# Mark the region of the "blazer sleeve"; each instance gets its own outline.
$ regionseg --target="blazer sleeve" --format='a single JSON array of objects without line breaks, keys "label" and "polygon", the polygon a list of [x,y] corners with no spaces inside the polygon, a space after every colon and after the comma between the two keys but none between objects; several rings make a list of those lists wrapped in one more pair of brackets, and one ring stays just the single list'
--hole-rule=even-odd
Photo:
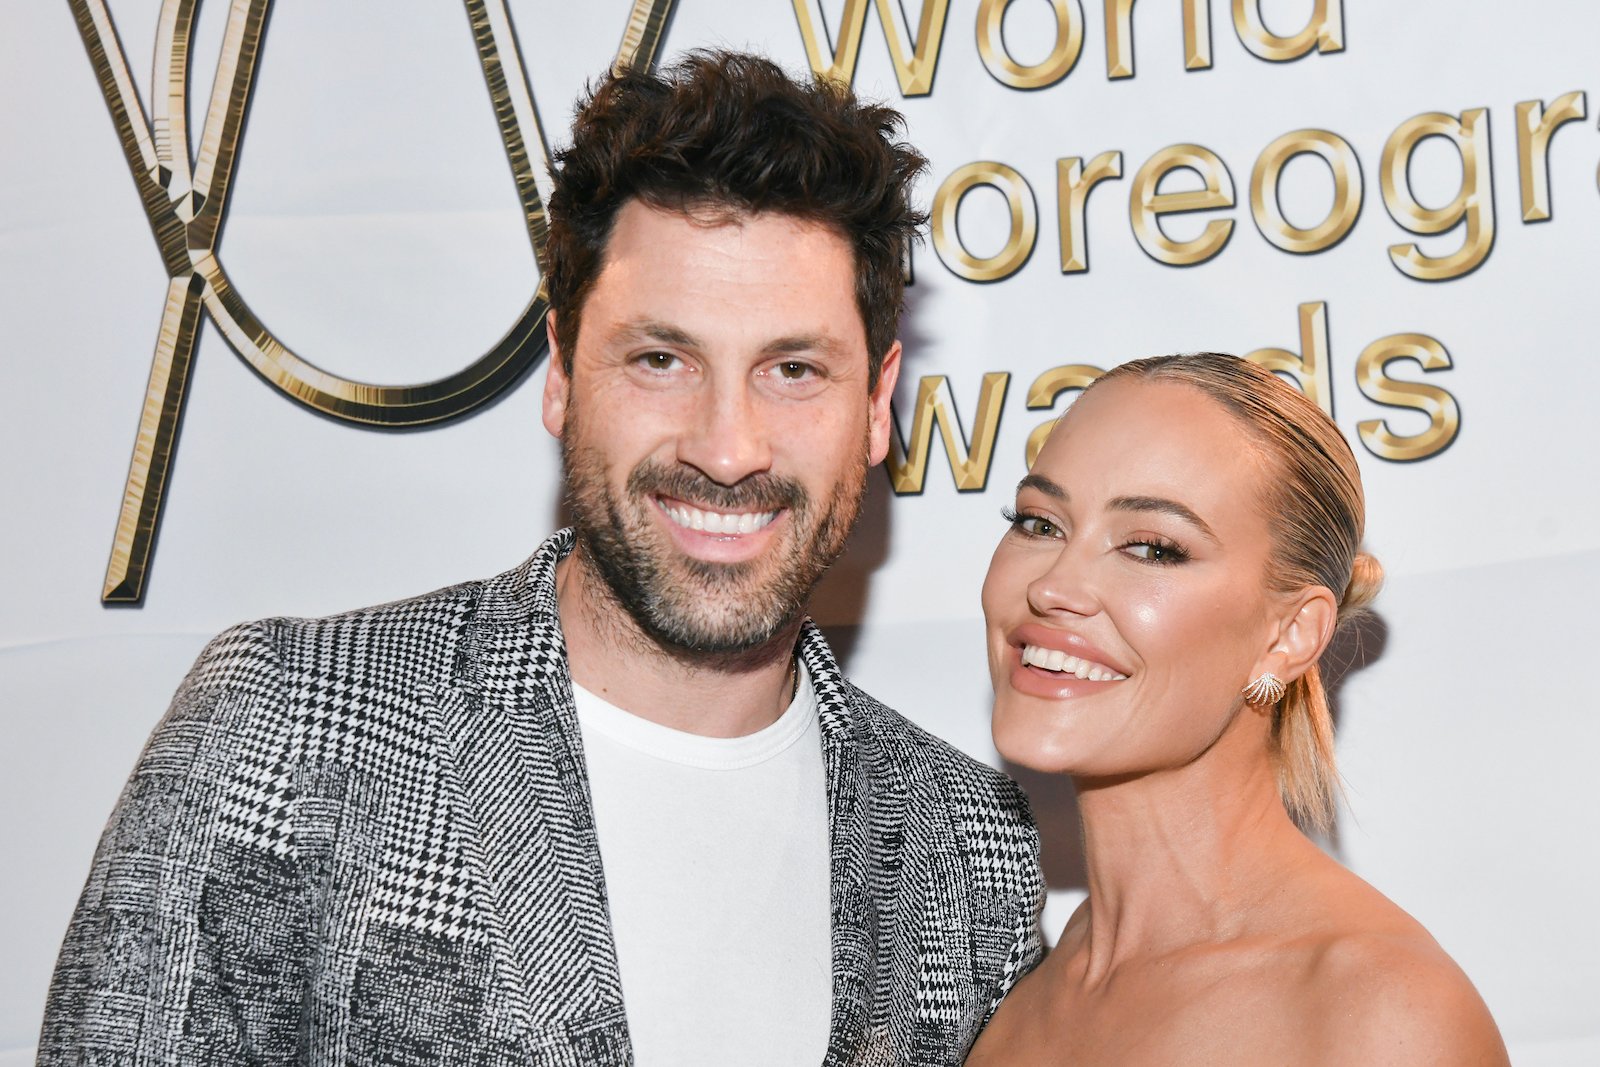
[{"label": "blazer sleeve", "polygon": [[292,735],[284,706],[282,674],[267,625],[251,624],[228,631],[210,643],[178,690],[167,713],[153,733],[110,817],[64,941],[49,991],[38,1053],[39,1065],[98,1063],[216,1064],[293,1062],[299,1055],[310,958],[309,895],[296,861],[293,827]]},{"label": "blazer sleeve", "polygon": [[1004,996],[1042,961],[1044,950],[1040,921],[1045,900],[1045,884],[1040,861],[1040,841],[1027,799],[1019,787],[1008,779],[1001,779],[1000,806],[1022,830],[1009,841],[1013,862],[1006,867],[1015,904],[1012,917],[1011,944],[985,1018],[991,1017]]},{"label": "blazer sleeve", "polygon": [[988,1007],[986,1018],[991,1017],[1003,998],[1019,980],[1033,970],[1042,961],[1044,950],[1040,921],[1044,899],[1044,888],[1042,880],[1023,894],[1021,905],[1016,912],[1012,946],[1005,963],[995,995]]}]

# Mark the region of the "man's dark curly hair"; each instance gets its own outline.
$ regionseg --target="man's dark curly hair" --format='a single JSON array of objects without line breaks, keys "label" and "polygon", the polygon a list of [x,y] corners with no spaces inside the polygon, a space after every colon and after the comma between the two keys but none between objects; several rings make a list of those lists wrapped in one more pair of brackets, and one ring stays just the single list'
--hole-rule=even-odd
[{"label": "man's dark curly hair", "polygon": [[632,197],[663,210],[688,211],[774,212],[833,227],[854,251],[856,300],[865,327],[871,383],[876,384],[884,356],[894,341],[903,299],[903,256],[926,217],[910,205],[909,185],[927,164],[923,156],[899,138],[905,122],[895,109],[859,102],[847,87],[823,79],[800,84],[766,58],[728,51],[696,51],[663,72],[629,70],[607,74],[578,105],[571,145],[557,154],[544,273],[564,367],[570,373],[585,299],[599,274],[617,212]]}]

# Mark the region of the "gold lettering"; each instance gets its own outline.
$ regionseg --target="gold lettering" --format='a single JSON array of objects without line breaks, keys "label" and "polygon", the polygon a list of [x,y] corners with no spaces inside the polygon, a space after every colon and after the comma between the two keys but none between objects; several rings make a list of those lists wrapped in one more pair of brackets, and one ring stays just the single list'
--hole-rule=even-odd
[{"label": "gold lettering", "polygon": [[[1047,370],[1034,380],[1028,390],[1026,406],[1029,410],[1050,409],[1063,392],[1084,390],[1106,371],[1102,368],[1085,364],[1069,364]],[[1030,470],[1060,416],[1056,416],[1037,426],[1032,430],[1027,441],[1025,455],[1026,465]]]},{"label": "gold lettering", "polygon": [[1314,0],[1312,15],[1307,25],[1299,32],[1289,37],[1276,35],[1266,28],[1261,12],[1261,0],[1232,0],[1233,21],[1238,38],[1250,52],[1262,59],[1275,62],[1284,62],[1296,59],[1308,53],[1315,46],[1318,53],[1332,53],[1344,50],[1342,14],[1342,0]]},{"label": "gold lettering", "polygon": [[203,131],[198,166],[191,166],[187,127],[189,48],[197,0],[163,6],[155,69],[167,72],[167,81],[153,88],[154,133],[146,118],[105,0],[70,0],[72,8],[170,280],[102,594],[102,602],[136,602],[142,597],[144,576],[155,538],[201,320],[207,280],[196,271],[190,254],[191,232],[199,249],[206,252],[216,241],[265,24],[267,4],[236,1],[229,9],[222,54]]},{"label": "gold lettering", "polygon": [[1548,110],[1539,99],[1520,102],[1516,105],[1517,136],[1522,215],[1523,222],[1545,221],[1551,218],[1548,164],[1549,142],[1556,129],[1566,123],[1586,119],[1586,97],[1583,91],[1573,91],[1558,97]]},{"label": "gold lettering", "polygon": [[[1112,79],[1131,78],[1135,74],[1133,47],[1132,9],[1136,0],[1104,0],[1107,76]],[[1209,0],[1182,0],[1186,71],[1210,68],[1212,64],[1209,13]]]},{"label": "gold lettering", "polygon": [[895,494],[921,494],[925,484],[934,423],[938,424],[957,490],[976,491],[985,487],[1010,375],[1005,372],[991,372],[983,375],[970,447],[961,429],[958,412],[945,376],[931,376],[920,379],[912,418],[909,445],[903,443],[898,415],[894,416],[895,429],[886,466]]},{"label": "gold lettering", "polygon": [[[1464,111],[1459,119],[1436,111],[1413,117],[1397,127],[1383,148],[1380,186],[1387,209],[1398,225],[1417,235],[1443,234],[1465,221],[1465,237],[1461,248],[1448,255],[1436,258],[1423,253],[1416,244],[1398,244],[1389,246],[1390,259],[1403,274],[1425,281],[1447,280],[1466,274],[1480,265],[1492,249],[1495,231],[1488,113],[1482,108]],[[1409,185],[1409,160],[1419,143],[1429,137],[1445,137],[1459,150],[1463,169],[1461,187],[1450,203],[1440,208],[1426,208],[1415,199]]]},{"label": "gold lettering", "polygon": [[1324,302],[1301,303],[1298,308],[1301,355],[1285,349],[1268,347],[1249,352],[1245,357],[1267,370],[1284,375],[1327,414],[1333,417],[1333,405],[1326,306]]},{"label": "gold lettering", "polygon": [[1117,151],[1107,151],[1095,156],[1085,169],[1079,157],[1060,158],[1057,167],[1057,198],[1061,269],[1063,274],[1088,271],[1086,204],[1089,193],[1098,182],[1122,177],[1122,154]]},{"label": "gold lettering", "polygon": [[[1258,157],[1251,179],[1251,208],[1257,227],[1266,239],[1278,248],[1297,254],[1316,253],[1335,245],[1347,235],[1359,216],[1363,199],[1362,179],[1358,158],[1349,143],[1325,130],[1301,129],[1276,138]],[[1283,169],[1291,159],[1304,154],[1316,155],[1328,165],[1334,177],[1334,198],[1328,214],[1316,225],[1307,230],[1293,226],[1283,216],[1278,196],[1278,183]]]},{"label": "gold lettering", "polygon": [[1448,447],[1457,436],[1460,426],[1459,405],[1451,394],[1438,386],[1395,379],[1388,375],[1388,364],[1401,359],[1412,359],[1428,372],[1451,368],[1451,358],[1440,342],[1429,336],[1416,333],[1402,333],[1380,339],[1367,347],[1357,360],[1357,381],[1361,392],[1372,401],[1386,406],[1413,409],[1429,416],[1428,428],[1416,435],[1399,435],[1390,430],[1385,420],[1360,421],[1357,428],[1361,441],[1373,454],[1390,461],[1409,462],[1428,458]]},{"label": "gold lettering", "polygon": [[[930,94],[935,76],[949,0],[923,0],[919,27],[915,40],[908,42],[898,5],[890,0],[870,0],[875,4],[885,35],[902,94],[909,97]],[[850,85],[855,77],[869,0],[845,0],[837,44],[827,43],[825,24],[814,0],[792,0],[809,63],[816,75]]]},{"label": "gold lettering", "polygon": [[977,18],[977,41],[980,58],[991,75],[1003,84],[1019,89],[1029,90],[1047,87],[1063,79],[1074,67],[1080,55],[1083,41],[1083,15],[1078,0],[1050,0],[1056,24],[1056,36],[1049,53],[1040,63],[1025,65],[1017,63],[1006,49],[1003,32],[1004,18],[1013,0],[981,0]]},{"label": "gold lettering", "polygon": [[[232,285],[216,252],[271,0],[231,0],[208,110],[192,160],[188,125],[190,47],[199,0],[173,0],[161,6],[151,116],[147,121],[106,0],[69,0],[169,278],[168,291],[103,589],[103,603],[142,600],[199,327],[208,314],[232,348],[273,386],[298,402],[341,421],[382,426],[418,425],[466,414],[511,386],[543,354],[546,304],[541,287],[500,343],[461,371],[436,381],[400,386],[373,385],[340,377],[303,360],[268,331]],[[546,224],[534,174],[534,159],[548,168],[544,143],[504,0],[466,0],[468,15],[536,254],[542,254]],[[673,0],[635,0],[617,61],[652,63]],[[531,144],[523,135],[524,124],[533,132]]]},{"label": "gold lettering", "polygon": [[[979,161],[962,166],[948,176],[935,193],[931,221],[932,239],[935,251],[948,268],[959,276],[975,282],[992,282],[1008,277],[1022,267],[1031,255],[1037,238],[1037,210],[1031,188],[1021,174],[1005,164],[991,161]],[[998,189],[1006,198],[1010,223],[1006,242],[999,252],[989,257],[973,256],[963,244],[958,227],[959,208],[965,196],[981,185]]]},{"label": "gold lettering", "polygon": [[[1230,238],[1234,224],[1232,219],[1209,221],[1199,236],[1189,241],[1177,242],[1168,237],[1158,223],[1161,216],[1226,208],[1234,205],[1234,191],[1231,177],[1221,159],[1208,149],[1193,143],[1168,146],[1155,154],[1137,171],[1130,188],[1130,218],[1136,239],[1147,254],[1158,261],[1175,266],[1190,266],[1207,261],[1219,253]],[[1160,183],[1167,174],[1176,169],[1189,169],[1199,174],[1205,184],[1202,190],[1167,193],[1159,192]]]}]

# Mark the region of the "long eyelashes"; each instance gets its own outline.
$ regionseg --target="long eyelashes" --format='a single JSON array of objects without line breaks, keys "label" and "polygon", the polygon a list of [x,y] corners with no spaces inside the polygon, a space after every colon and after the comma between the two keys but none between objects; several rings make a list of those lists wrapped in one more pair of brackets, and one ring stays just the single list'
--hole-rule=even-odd
[{"label": "long eyelashes", "polygon": [[[1179,542],[1153,534],[1141,534],[1129,539],[1119,546],[1119,550],[1138,562],[1154,566],[1170,566],[1188,562],[1192,556]],[[1015,533],[1030,539],[1058,539],[1064,537],[1064,531],[1058,523],[1044,516],[1022,512],[1006,505],[1000,512]]]},{"label": "long eyelashes", "polygon": [[1009,524],[1012,530],[1025,537],[1044,539],[1055,538],[1061,536],[1061,528],[1054,522],[1042,516],[1020,513],[1008,506],[1002,508],[1001,514]]},{"label": "long eyelashes", "polygon": [[1180,545],[1168,539],[1144,535],[1123,544],[1123,550],[1140,562],[1156,566],[1170,566],[1186,562],[1191,558],[1188,552]]}]

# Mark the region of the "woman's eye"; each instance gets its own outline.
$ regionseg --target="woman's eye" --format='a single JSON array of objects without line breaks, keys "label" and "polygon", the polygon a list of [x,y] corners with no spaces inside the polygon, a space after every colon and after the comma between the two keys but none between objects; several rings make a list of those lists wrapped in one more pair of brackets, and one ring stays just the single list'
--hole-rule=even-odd
[{"label": "woman's eye", "polygon": [[1130,542],[1124,549],[1136,558],[1152,563],[1168,564],[1185,562],[1189,557],[1183,549],[1174,544],[1148,540]]},{"label": "woman's eye", "polygon": [[1027,514],[1022,514],[1006,509],[1003,514],[1014,530],[1028,537],[1047,538],[1055,538],[1063,535],[1063,530],[1056,522],[1042,516]]}]

